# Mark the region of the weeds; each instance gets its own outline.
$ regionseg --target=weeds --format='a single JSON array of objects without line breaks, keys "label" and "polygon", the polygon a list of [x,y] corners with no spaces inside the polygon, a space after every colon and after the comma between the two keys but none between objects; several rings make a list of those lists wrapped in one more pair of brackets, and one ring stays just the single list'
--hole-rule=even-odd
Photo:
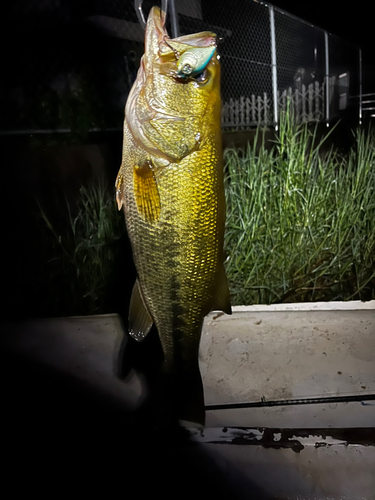
[{"label": "weeds", "polygon": [[[226,264],[233,304],[246,304],[327,300],[375,299],[375,152],[372,133],[361,130],[356,131],[355,145],[345,157],[333,149],[322,148],[325,139],[321,140],[306,126],[294,126],[286,116],[281,122],[279,135],[271,150],[266,148],[260,130],[253,145],[241,150],[229,149],[225,151],[227,218],[225,244],[228,257]],[[68,205],[68,228],[65,232],[57,231],[45,213],[41,211],[49,241],[52,245],[53,257],[45,264],[47,272],[51,313],[60,315],[101,313],[112,309],[106,305],[108,287],[121,259],[131,259],[130,253],[121,255],[119,240],[126,234],[123,216],[117,212],[113,194],[100,184],[81,188],[74,215]]]},{"label": "weeds", "polygon": [[107,289],[115,271],[114,267],[119,251],[119,241],[125,231],[123,216],[119,214],[115,205],[114,194],[108,191],[104,185],[100,183],[80,187],[75,216],[67,203],[68,223],[67,230],[63,233],[57,230],[44,211],[41,208],[41,215],[48,230],[49,240],[52,236],[52,244],[54,256],[47,263],[50,288],[56,296],[56,307],[66,314],[91,314],[103,312]]},{"label": "weeds", "polygon": [[[279,137],[270,152],[266,150],[259,131],[254,146],[243,150],[230,149],[225,152],[227,217],[225,244],[229,256],[226,266],[230,284],[233,304],[246,304],[327,300],[374,299],[375,277],[375,152],[371,133],[357,130],[355,147],[344,158],[333,149],[321,155],[322,141],[318,142],[315,131],[311,132],[307,126],[294,126],[287,116],[281,122]],[[256,142],[261,145],[256,151]]]}]

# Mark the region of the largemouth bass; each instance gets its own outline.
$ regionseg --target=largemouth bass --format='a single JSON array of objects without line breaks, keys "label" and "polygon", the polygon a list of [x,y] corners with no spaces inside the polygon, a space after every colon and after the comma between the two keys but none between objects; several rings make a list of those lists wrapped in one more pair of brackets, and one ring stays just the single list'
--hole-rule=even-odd
[{"label": "largemouth bass", "polygon": [[164,354],[164,369],[174,380],[175,396],[180,402],[178,413],[180,419],[204,424],[204,404],[202,383],[199,371],[198,354],[203,318],[213,309],[231,313],[231,307],[227,279],[224,268],[223,242],[225,219],[225,207],[221,137],[220,67],[216,49],[216,34],[206,32],[170,39],[164,26],[164,17],[159,8],[153,6],[148,17],[145,36],[145,50],[135,82],[128,97],[125,109],[122,162],[116,181],[116,196],[119,209],[124,208],[126,224],[138,277],[133,289],[129,310],[129,334],[137,340],[143,340],[154,322],[157,329]]}]

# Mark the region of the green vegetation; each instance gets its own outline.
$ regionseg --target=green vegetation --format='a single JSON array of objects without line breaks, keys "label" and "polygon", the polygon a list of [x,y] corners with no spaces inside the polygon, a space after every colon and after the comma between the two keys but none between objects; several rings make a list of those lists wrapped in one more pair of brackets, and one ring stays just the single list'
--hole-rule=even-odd
[{"label": "green vegetation", "polygon": [[271,151],[267,151],[258,131],[258,145],[242,150],[229,149],[225,151],[227,212],[226,251],[229,256],[226,264],[233,304],[248,304],[329,300],[370,299],[375,297],[375,151],[372,133],[361,130],[356,131],[355,145],[345,157],[334,148],[322,153],[324,140],[318,141],[315,131],[311,132],[308,126],[296,126],[285,116],[280,127],[280,133]]},{"label": "green vegetation", "polygon": [[[270,149],[265,147],[260,129],[254,145],[242,150],[228,149],[225,153],[226,176],[227,222],[225,246],[228,257],[226,264],[233,304],[245,304],[362,299],[367,300],[375,298],[375,156],[374,137],[369,131],[357,130],[354,147],[346,155],[326,146],[326,138],[319,141],[315,132],[304,126],[293,125],[290,120],[284,119],[277,139]],[[129,249],[121,249],[121,242],[126,241],[123,215],[117,211],[113,191],[97,183],[81,188],[76,207],[68,209],[68,229],[58,230],[43,211],[44,245],[51,257],[44,265],[40,276],[44,281],[44,316],[47,308],[51,315],[89,314],[112,312],[111,294],[115,286],[115,275],[120,276],[119,265],[131,260]],[[125,286],[131,288],[132,278]]]},{"label": "green vegetation", "polygon": [[85,187],[81,186],[74,217],[67,203],[68,225],[66,232],[58,231],[42,209],[41,214],[47,230],[45,234],[46,240],[51,246],[53,256],[46,264],[45,274],[48,278],[48,286],[51,291],[50,301],[51,313],[68,315],[75,314],[95,314],[114,311],[107,311],[107,295],[113,283],[120,250],[120,240],[125,231],[125,225],[122,213],[118,212],[113,192],[105,187],[102,183],[98,182]]}]

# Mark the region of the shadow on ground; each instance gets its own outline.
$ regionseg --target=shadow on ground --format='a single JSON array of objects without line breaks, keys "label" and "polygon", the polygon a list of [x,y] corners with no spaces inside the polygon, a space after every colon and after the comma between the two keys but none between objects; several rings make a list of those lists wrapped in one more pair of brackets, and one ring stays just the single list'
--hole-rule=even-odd
[{"label": "shadow on ground", "polygon": [[[68,374],[64,374],[25,358],[18,354],[16,349],[2,349],[1,364],[3,386],[2,397],[2,409],[4,438],[2,449],[7,465],[3,473],[14,490],[21,494],[55,497],[63,494],[76,495],[105,495],[105,499],[114,494],[134,498],[147,498],[151,495],[163,495],[163,499],[188,498],[246,498],[262,499],[269,498],[229,463],[217,458],[202,445],[190,441],[187,433],[180,429],[174,428],[155,429],[152,414],[147,404],[137,411],[118,406],[110,397],[99,393]],[[126,377],[127,367],[125,362],[121,375]]]}]

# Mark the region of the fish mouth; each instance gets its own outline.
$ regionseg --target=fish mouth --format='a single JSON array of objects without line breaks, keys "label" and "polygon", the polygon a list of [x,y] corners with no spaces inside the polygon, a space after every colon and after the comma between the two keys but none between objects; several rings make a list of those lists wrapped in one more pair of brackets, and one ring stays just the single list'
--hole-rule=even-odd
[{"label": "fish mouth", "polygon": [[177,52],[180,56],[187,50],[192,47],[217,47],[217,37],[215,33],[208,31],[192,34],[180,36],[173,39],[169,38],[165,25],[165,13],[158,7],[155,6],[151,8],[146,27],[145,42],[145,56],[146,62],[155,62],[155,57],[166,56],[173,54],[177,57]]},{"label": "fish mouth", "polygon": [[168,162],[175,162],[186,156],[198,147],[198,141],[194,139],[199,130],[194,131],[194,137],[186,138],[186,147],[177,148],[172,146],[159,129],[163,126],[178,129],[177,122],[183,122],[195,117],[194,113],[187,107],[166,104],[164,91],[165,77],[171,78],[178,84],[183,84],[191,81],[191,79],[179,76],[177,64],[181,56],[192,49],[196,51],[202,48],[210,54],[206,61],[207,65],[214,52],[207,48],[216,46],[216,35],[211,32],[205,32],[181,36],[173,39],[169,38],[165,25],[165,15],[160,8],[155,6],[151,8],[147,21],[145,36],[145,51],[141,60],[137,78],[129,94],[125,110],[127,123],[136,143],[141,145],[150,155],[160,158]]},{"label": "fish mouth", "polygon": [[155,58],[155,57],[159,57],[159,47],[165,38],[168,38],[168,33],[165,27],[165,15],[163,11],[158,7],[155,6],[151,8],[147,21],[145,36],[145,57],[146,61],[148,60],[152,64]]}]

